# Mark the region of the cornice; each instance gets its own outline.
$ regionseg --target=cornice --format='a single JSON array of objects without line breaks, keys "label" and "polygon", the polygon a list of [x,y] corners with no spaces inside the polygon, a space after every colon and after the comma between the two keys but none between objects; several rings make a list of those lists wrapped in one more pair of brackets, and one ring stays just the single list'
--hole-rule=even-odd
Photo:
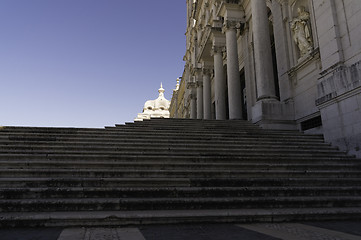
[{"label": "cornice", "polygon": [[193,4],[195,4],[194,7],[194,11],[192,15],[194,19],[198,19],[198,15],[200,14],[203,3],[203,0],[198,0]]},{"label": "cornice", "polygon": [[279,4],[284,5],[284,4],[288,4],[288,0],[276,0]]},{"label": "cornice", "polygon": [[197,61],[200,61],[202,55],[204,51],[211,36],[212,28],[209,26],[205,26],[203,29],[202,33],[203,33],[199,42],[199,53],[197,57]]},{"label": "cornice", "polygon": [[220,28],[212,28],[211,35],[210,37],[212,38],[212,46],[217,46],[224,47],[226,45],[226,41],[225,36],[222,32],[222,29]]},{"label": "cornice", "polygon": [[243,7],[240,2],[243,2],[241,1],[233,1],[229,0],[225,2],[224,1],[222,2],[218,12],[217,15],[218,16],[222,17],[226,20],[230,20],[243,21],[244,23],[245,16],[245,12]]}]

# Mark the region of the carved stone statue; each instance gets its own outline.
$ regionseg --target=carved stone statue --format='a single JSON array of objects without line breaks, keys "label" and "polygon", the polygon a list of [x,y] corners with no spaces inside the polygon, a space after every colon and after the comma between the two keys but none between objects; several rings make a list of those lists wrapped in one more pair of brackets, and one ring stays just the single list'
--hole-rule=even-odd
[{"label": "carved stone statue", "polygon": [[308,53],[313,49],[313,46],[311,32],[309,27],[309,23],[310,15],[309,13],[305,11],[305,7],[301,6],[297,8],[298,16],[294,18],[291,22],[291,28],[293,32],[293,38],[299,49],[300,53],[300,57],[302,57]]}]

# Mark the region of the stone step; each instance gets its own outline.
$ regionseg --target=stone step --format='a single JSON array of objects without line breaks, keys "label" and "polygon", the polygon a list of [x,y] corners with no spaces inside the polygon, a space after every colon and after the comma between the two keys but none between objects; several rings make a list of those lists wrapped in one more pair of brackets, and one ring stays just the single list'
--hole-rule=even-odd
[{"label": "stone step", "polygon": [[[156,131],[154,130],[160,131],[164,130],[169,131],[174,131],[178,132],[182,129],[193,132],[209,130],[213,130],[215,131],[219,130],[226,131],[232,129],[236,131],[253,131],[262,132],[262,129],[258,127],[250,125],[223,125],[225,126],[214,124],[216,125],[193,125],[195,124],[187,125],[171,125],[165,124],[153,125],[149,124],[144,126],[134,125],[117,125],[116,127],[98,128],[57,128],[35,127],[2,127],[0,130],[1,133],[14,132],[25,132],[32,133],[30,132],[47,133],[65,133],[69,134],[80,133],[89,133],[112,132],[120,132],[126,130],[136,130],[145,131],[143,130]],[[264,130],[267,132],[282,132],[287,133],[294,132],[298,134],[300,133],[296,131],[280,130]]]},{"label": "stone step", "polygon": [[26,132],[18,131],[8,132],[0,131],[0,138],[5,139],[24,140],[31,139],[35,139],[51,141],[55,141],[61,138],[81,138],[85,139],[104,138],[120,139],[135,138],[146,138],[167,139],[171,140],[178,139],[185,139],[189,138],[192,139],[225,139],[223,138],[236,139],[248,138],[258,139],[269,138],[267,139],[280,140],[286,139],[293,140],[303,140],[301,139],[318,140],[323,141],[322,136],[316,135],[305,135],[298,132],[286,134],[274,132],[272,133],[263,132],[237,131],[224,132],[223,130],[219,131],[213,131],[207,130],[199,132],[194,131],[188,132],[179,130],[178,132],[162,131],[136,131],[132,130],[126,131],[117,131],[104,130],[97,132],[74,132],[66,133],[58,132],[60,133],[34,132]]},{"label": "stone step", "polygon": [[143,129],[135,127],[133,128],[115,128],[111,133],[122,133],[127,134],[125,133],[144,134],[156,134],[156,133],[160,134],[162,133],[175,135],[194,134],[206,135],[213,134],[220,134],[228,136],[233,136],[237,134],[242,134],[266,136],[270,135],[271,136],[294,136],[312,138],[322,138],[322,135],[305,135],[300,132],[296,131],[272,130],[264,129],[266,130],[260,129],[249,130],[237,129],[233,129],[231,128],[228,130],[212,128],[208,129],[188,129],[190,130],[179,128],[175,128],[173,131],[168,128],[160,128],[156,129],[152,128],[148,129]]},{"label": "stone step", "polygon": [[24,145],[35,144],[39,145],[50,144],[52,145],[57,144],[87,144],[91,145],[96,144],[101,146],[106,145],[135,144],[152,145],[159,143],[158,145],[182,145],[207,144],[214,145],[218,144],[219,146],[224,145],[267,145],[274,144],[289,146],[331,146],[320,139],[283,138],[276,139],[272,137],[271,138],[267,137],[260,138],[252,137],[228,138],[224,137],[196,137],[194,136],[190,137],[182,136],[175,138],[167,139],[160,136],[148,137],[140,137],[131,135],[126,137],[115,138],[89,137],[91,138],[83,137],[59,137],[59,136],[52,138],[48,137],[30,136],[23,136],[7,137],[0,137],[0,146],[9,145]]},{"label": "stone step", "polygon": [[210,129],[222,129],[227,131],[231,129],[238,130],[250,130],[270,132],[274,132],[293,133],[291,132],[300,133],[296,130],[290,130],[268,129],[263,129],[249,122],[242,121],[244,122],[230,123],[232,122],[226,123],[217,122],[209,123],[205,122],[193,123],[170,123],[172,124],[166,123],[157,123],[152,121],[143,123],[139,122],[122,124],[116,124],[115,127],[104,127],[110,130],[119,129],[117,130],[126,129],[149,129],[149,130],[153,129],[162,130],[162,129],[173,130],[178,128],[195,130]]},{"label": "stone step", "polygon": [[222,146],[223,145],[240,145],[244,144],[249,145],[253,144],[257,145],[264,144],[280,144],[290,146],[331,146],[329,144],[317,139],[313,139],[309,140],[305,139],[278,139],[276,142],[274,138],[259,138],[243,137],[239,139],[221,137],[217,138],[187,138],[165,139],[160,137],[148,138],[141,138],[133,136],[130,136],[126,138],[75,138],[63,138],[59,137],[53,138],[25,136],[16,136],[18,137],[4,138],[0,138],[0,145],[23,145],[34,144],[38,145],[53,144],[66,144],[89,145],[97,144],[98,145],[108,145],[131,144],[155,145],[157,143],[160,145],[174,145],[172,144],[181,145],[192,145],[196,144],[201,145],[205,144]]},{"label": "stone step", "polygon": [[180,223],[187,224],[208,222],[209,223],[235,222],[239,223],[260,222],[310,221],[335,220],[345,220],[358,219],[361,214],[361,208],[297,208],[267,209],[248,209],[244,208],[234,209],[230,209],[194,210],[196,209],[159,211],[153,210],[131,211],[85,211],[73,212],[69,211],[49,212],[22,212],[0,213],[0,227],[6,228],[22,226],[33,227],[82,227],[101,226],[114,227],[134,225],[157,224],[169,224]]},{"label": "stone step", "polygon": [[[128,125],[124,126],[117,126],[114,128],[106,128],[106,130],[117,131],[159,131],[161,132],[166,131],[175,132],[179,132],[180,128],[186,132],[199,132],[210,131],[219,132],[217,131],[230,132],[235,131],[239,132],[243,132],[247,131],[252,132],[262,132],[262,129],[252,126],[247,127],[245,126],[215,126],[209,125],[209,126],[177,125],[173,126],[163,125],[147,125],[143,126],[131,125]],[[265,132],[270,132],[275,133],[273,132],[284,133],[289,133],[289,131],[279,130],[268,130]]]},{"label": "stone step", "polygon": [[150,127],[154,126],[159,127],[191,127],[195,128],[212,127],[220,128],[221,127],[228,128],[232,127],[233,128],[243,128],[260,129],[259,127],[247,121],[236,121],[232,120],[220,121],[219,120],[215,121],[198,121],[198,122],[193,120],[189,121],[177,121],[173,119],[169,121],[157,121],[155,120],[139,122],[128,122],[124,124],[117,124],[114,126],[119,127],[127,127],[131,126],[140,127]]},{"label": "stone step", "polygon": [[313,148],[293,146],[282,146],[278,145],[270,146],[264,146],[242,145],[235,148],[213,147],[201,146],[193,148],[190,146],[158,146],[157,148],[150,146],[143,146],[145,147],[131,145],[125,146],[121,145],[117,146],[96,146],[82,147],[80,148],[76,146],[2,146],[0,149],[0,153],[13,153],[36,154],[42,153],[53,154],[85,154],[89,153],[96,154],[137,154],[141,155],[148,154],[166,154],[197,155],[206,154],[225,155],[254,154],[262,153],[263,154],[275,154],[279,155],[286,154],[290,155],[305,154],[304,156],[326,154],[342,155],[346,153],[337,150],[337,149],[325,146],[325,148]]},{"label": "stone step", "polygon": [[176,119],[172,118],[174,119],[155,119],[140,121],[130,122],[126,122],[123,124],[115,124],[118,125],[156,125],[160,124],[171,125],[177,125],[181,124],[188,125],[205,125],[209,124],[226,125],[232,125],[245,126],[250,125],[248,126],[259,127],[246,120],[209,120],[201,119],[203,120],[197,119]]},{"label": "stone step", "polygon": [[360,186],[361,180],[360,178],[351,178],[347,177],[341,178],[325,178],[319,177],[308,178],[300,177],[289,177],[284,178],[278,177],[269,178],[263,177],[265,178],[190,178],[191,186],[198,187],[253,187],[261,187],[259,186],[268,187],[282,187],[297,186],[301,187],[310,186],[317,186],[321,187],[328,186],[340,187],[347,186]]},{"label": "stone step", "polygon": [[292,144],[293,143],[318,143],[326,145],[331,145],[324,142],[322,138],[303,136],[267,135],[261,136],[257,134],[231,134],[227,135],[223,134],[211,134],[207,135],[193,134],[170,135],[154,134],[150,134],[148,132],[143,134],[132,134],[132,133],[113,135],[98,135],[98,139],[95,135],[80,134],[74,135],[66,134],[58,135],[26,134],[0,135],[0,143],[19,142],[49,142],[49,143],[66,141],[75,142],[91,142],[100,143],[106,141],[117,143],[132,142],[149,142],[149,140],[159,141],[161,143],[174,143],[197,142],[201,142],[220,143],[224,141],[238,143],[259,142],[264,143],[271,142],[283,144],[286,143]]},{"label": "stone step", "polygon": [[139,162],[152,162],[152,161],[168,163],[186,162],[191,163],[240,163],[253,163],[260,162],[272,164],[277,163],[283,163],[298,164],[303,163],[307,164],[312,163],[316,163],[333,164],[331,163],[359,164],[361,161],[353,156],[349,156],[342,154],[321,154],[317,155],[304,153],[300,154],[289,154],[269,153],[265,154],[261,153],[244,153],[241,155],[220,155],[204,154],[195,155],[185,153],[179,154],[165,154],[149,153],[145,155],[140,154],[136,155],[124,152],[120,153],[109,153],[97,154],[88,152],[83,154],[47,153],[32,154],[20,153],[0,153],[0,160],[11,161],[37,161],[41,160],[52,161],[68,161],[70,160],[78,162],[98,161],[103,162],[122,162],[126,161]]},{"label": "stone step", "polygon": [[28,127],[8,126],[2,126],[0,130],[0,134],[19,133],[35,133],[52,134],[56,134],[60,133],[65,134],[89,133],[101,133],[106,131],[106,129],[104,128],[82,128],[52,127]]},{"label": "stone step", "polygon": [[143,177],[148,178],[194,178],[198,177],[205,178],[209,177],[230,178],[240,177],[261,178],[268,177],[266,178],[275,177],[283,178],[290,177],[302,177],[307,178],[318,177],[337,178],[350,177],[361,178],[361,172],[358,170],[323,170],[257,170],[252,169],[236,170],[203,170],[205,169],[200,170],[194,169],[188,170],[184,169],[178,170],[172,170],[148,169],[144,170],[102,169],[0,169],[0,178],[9,178],[13,177],[30,178],[50,177],[69,178],[73,177],[86,178],[92,177],[101,178],[139,178]]},{"label": "stone step", "polygon": [[[155,132],[162,133],[166,133],[181,134],[182,132],[186,134],[189,133],[193,133],[200,134],[210,132],[217,134],[217,133],[230,134],[234,133],[245,134],[249,134],[272,135],[283,135],[287,136],[289,135],[296,136],[300,136],[304,135],[299,131],[279,130],[251,128],[244,128],[226,127],[222,128],[216,127],[206,127],[200,128],[176,126],[172,127],[165,126],[151,127],[126,126],[125,127],[107,128],[105,129],[114,132],[123,133],[131,132],[138,133],[142,133],[146,132],[151,133]],[[324,138],[323,136],[318,134],[309,134],[308,137]]]},{"label": "stone step", "polygon": [[30,188],[47,187],[121,187],[140,187],[138,186],[147,187],[169,187],[190,186],[190,182],[189,178],[144,178],[146,177],[138,178],[58,178],[54,177],[42,178],[20,178],[12,177],[10,178],[0,178],[0,188],[9,187],[15,188],[24,187]]},{"label": "stone step", "polygon": [[181,123],[185,123],[196,124],[201,123],[205,124],[208,123],[231,124],[235,123],[240,124],[250,124],[254,125],[250,122],[245,120],[225,120],[205,119],[195,119],[175,118],[169,119],[165,118],[153,118],[151,119],[144,119],[143,121],[127,122],[124,124],[143,124],[162,123],[174,124]]},{"label": "stone step", "polygon": [[160,162],[150,161],[146,162],[120,161],[96,161],[86,160],[81,162],[77,161],[76,162],[67,160],[57,161],[59,160],[49,160],[45,161],[38,160],[28,161],[0,160],[0,171],[7,169],[49,169],[53,168],[60,169],[97,169],[101,170],[112,169],[133,169],[142,170],[161,169],[184,170],[197,169],[210,170],[214,169],[221,170],[225,170],[229,169],[234,170],[245,170],[249,169],[266,170],[297,170],[301,171],[310,170],[361,170],[361,163],[338,163],[332,162],[325,165],[325,163],[321,161],[318,163],[313,161],[307,164],[305,163],[290,163],[288,160],[287,163],[277,163],[271,164],[257,161],[253,162],[238,162],[230,163],[222,161],[218,162],[213,161],[197,163],[193,162],[193,160],[180,162],[181,161],[173,162]]},{"label": "stone step", "polygon": [[[0,152],[0,160],[7,160],[12,159],[21,160],[25,159],[26,160],[37,158],[39,157],[49,159],[62,159],[85,160],[90,158],[104,160],[104,159],[144,161],[148,161],[152,159],[165,159],[166,162],[170,162],[174,159],[190,159],[188,161],[198,162],[211,161],[215,161],[217,162],[222,159],[232,162],[253,160],[258,159],[269,159],[270,162],[281,162],[286,159],[290,159],[290,161],[298,162],[303,160],[308,161],[313,160],[317,162],[319,158],[329,159],[325,162],[341,161],[344,159],[348,161],[350,159],[354,162],[358,160],[352,156],[346,156],[341,152],[330,153],[326,151],[301,151],[293,152],[285,150],[283,151],[262,152],[258,153],[256,151],[250,152],[220,152],[212,151],[195,153],[197,152],[173,152],[169,151],[159,152],[148,152],[138,151],[138,155],[132,157],[136,152],[135,150],[131,151],[83,151],[56,151],[30,151],[15,150],[13,151]],[[241,153],[244,156],[240,156]]]},{"label": "stone step", "polygon": [[314,177],[310,178],[300,177],[299,178],[293,177],[283,177],[285,178],[277,177],[241,178],[178,178],[174,177],[162,178],[148,178],[144,177],[138,178],[79,178],[75,177],[61,178],[54,177],[32,178],[20,178],[15,176],[10,178],[0,178],[0,188],[49,188],[80,187],[105,187],[109,188],[124,187],[193,187],[291,187],[307,187],[311,186],[316,187],[334,187],[361,186],[361,178],[354,178],[348,177],[340,178]]},{"label": "stone step", "polygon": [[[0,220],[0,226],[43,225],[101,224],[106,223],[129,224],[166,222],[221,221],[278,219],[282,220],[316,218],[338,219],[354,217],[361,212],[361,181],[360,160],[350,156],[325,143],[320,135],[305,135],[296,131],[265,130],[245,121],[217,121],[157,119],[101,129],[11,127],[0,128]],[[109,211],[114,215],[108,215],[105,211]],[[143,213],[151,214],[148,218]]]},{"label": "stone step", "polygon": [[122,188],[116,187],[112,188],[102,187],[80,187],[58,188],[0,188],[0,199],[24,199],[69,198],[155,198],[182,198],[189,197],[193,198],[198,197],[270,197],[309,196],[361,196],[361,186],[354,186],[340,187],[336,189],[333,187],[318,187],[310,186],[308,187],[168,187],[146,188],[142,187],[132,188]]},{"label": "stone step", "polygon": [[4,145],[0,145],[0,152],[23,151],[39,152],[43,151],[50,152],[58,152],[77,151],[79,150],[83,152],[88,151],[100,151],[104,152],[107,151],[111,152],[118,151],[122,151],[153,152],[162,152],[183,151],[200,153],[201,152],[215,152],[219,153],[228,152],[242,152],[246,151],[251,152],[260,151],[267,152],[272,151],[301,152],[305,151],[312,152],[331,152],[340,153],[337,148],[326,145],[289,145],[284,144],[284,145],[273,143],[259,145],[253,144],[214,144],[210,143],[208,144],[204,143],[180,144],[171,144],[171,143],[160,145],[158,145],[154,142],[145,144],[141,143],[105,144],[81,144],[75,143],[71,144],[67,143],[57,143],[49,144],[45,143],[39,144],[34,143],[22,144],[15,144],[11,143]]},{"label": "stone step", "polygon": [[261,209],[268,208],[308,208],[313,207],[317,208],[332,207],[361,207],[361,197],[354,197],[350,196],[344,197],[303,197],[229,197],[225,198],[221,197],[215,198],[155,198],[148,199],[140,198],[79,198],[67,199],[36,199],[4,200],[0,199],[0,212],[21,212],[44,211],[118,211],[125,210],[129,211],[144,210],[176,210],[199,209],[222,209],[257,208]]},{"label": "stone step", "polygon": [[145,122],[141,123],[135,122],[136,123],[115,124],[116,129],[117,128],[138,127],[140,128],[145,127],[145,128],[150,127],[166,127],[173,128],[177,127],[190,128],[211,128],[209,127],[216,128],[223,128],[227,129],[228,128],[249,129],[260,129],[259,127],[249,123],[245,124],[245,122],[237,123],[226,123],[208,122],[192,123],[176,122],[171,124],[167,123],[163,123],[159,122],[159,123],[151,121],[152,122]]},{"label": "stone step", "polygon": [[[218,129],[223,132],[227,130],[227,128],[234,132],[238,130],[245,130],[249,132],[255,131],[260,134],[267,133],[279,134],[302,135],[296,131],[290,131],[268,130],[261,129],[245,121],[237,122],[237,124],[233,124],[230,122],[222,124],[221,122],[215,122],[211,125],[207,126],[207,122],[201,122],[196,124],[189,122],[185,125],[184,126],[184,122],[180,125],[176,125],[171,121],[165,121],[167,122],[157,123],[149,122],[145,123],[145,126],[154,128],[158,125],[158,129],[152,129],[158,132],[164,130],[168,131],[172,130],[176,130],[176,132],[185,133],[189,127],[190,128],[191,132],[194,133],[198,131],[194,129],[200,129],[204,128],[207,132],[211,130],[215,133]],[[127,126],[103,129],[79,128],[47,128],[25,127],[3,127],[0,132],[0,135],[6,133],[10,132],[14,133],[15,132],[40,133],[44,133],[48,134],[53,133],[80,134],[84,133],[89,134],[119,133],[120,128],[123,131],[127,129],[133,132],[139,131],[144,132],[144,129],[141,129],[143,124],[136,124],[138,123]],[[187,129],[187,126],[188,123],[189,126]],[[180,128],[183,131],[179,131]]]}]

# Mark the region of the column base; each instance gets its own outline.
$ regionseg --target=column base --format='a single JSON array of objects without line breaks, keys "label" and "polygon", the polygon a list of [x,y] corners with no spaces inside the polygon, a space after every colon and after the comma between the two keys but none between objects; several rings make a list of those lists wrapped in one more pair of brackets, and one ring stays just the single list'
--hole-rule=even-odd
[{"label": "column base", "polygon": [[256,124],[265,129],[269,129],[292,130],[298,130],[297,125],[294,119],[294,115],[293,111],[294,107],[292,102],[284,103],[274,100],[264,100],[262,101],[258,101],[252,108],[252,122]]},{"label": "column base", "polygon": [[274,100],[279,101],[279,98],[275,96],[264,95],[259,97],[258,97],[257,101],[270,101]]}]

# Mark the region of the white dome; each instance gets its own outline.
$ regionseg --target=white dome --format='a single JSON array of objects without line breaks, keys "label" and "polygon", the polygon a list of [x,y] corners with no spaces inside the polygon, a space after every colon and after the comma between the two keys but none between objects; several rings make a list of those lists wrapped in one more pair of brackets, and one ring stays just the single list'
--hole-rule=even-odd
[{"label": "white dome", "polygon": [[164,95],[164,90],[161,83],[161,86],[159,90],[158,89],[159,94],[158,98],[154,100],[149,100],[145,102],[143,110],[143,113],[138,114],[137,119],[136,117],[135,121],[141,121],[142,119],[159,118],[169,118],[170,113],[169,112],[170,101],[165,98]]}]

